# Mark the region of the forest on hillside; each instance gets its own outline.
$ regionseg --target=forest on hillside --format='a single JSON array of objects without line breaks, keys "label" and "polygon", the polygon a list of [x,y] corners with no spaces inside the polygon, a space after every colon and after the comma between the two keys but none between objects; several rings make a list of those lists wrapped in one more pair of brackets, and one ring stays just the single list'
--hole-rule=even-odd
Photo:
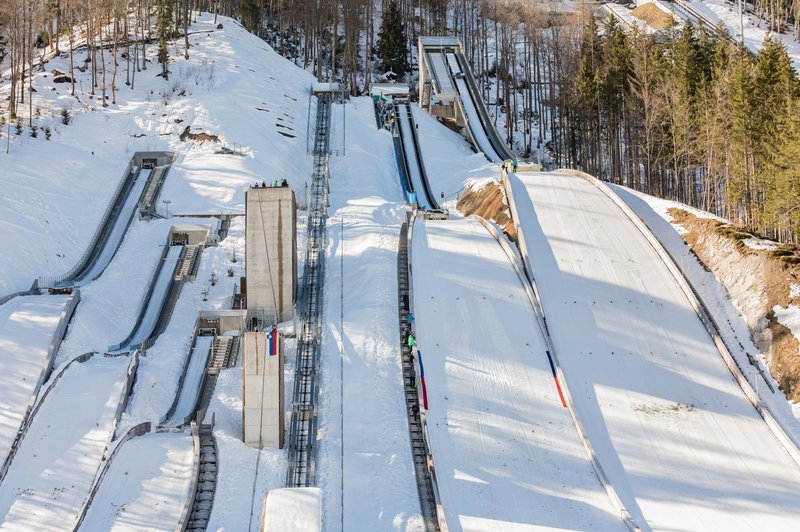
[{"label": "forest on hillside", "polygon": [[[724,216],[752,231],[787,242],[797,242],[800,232],[800,85],[783,45],[771,38],[757,55],[734,43],[724,31],[686,25],[661,37],[623,31],[616,23],[598,20],[590,4],[501,0],[89,0],[4,0],[0,5],[0,60],[9,73],[0,80],[0,87],[9,95],[0,120],[19,120],[24,111],[28,121],[34,121],[35,94],[30,75],[53,54],[68,54],[71,68],[91,69],[93,82],[86,90],[104,105],[113,105],[123,85],[134,85],[137,73],[148,67],[143,57],[147,46],[158,46],[161,74],[167,80],[169,53],[191,54],[186,33],[194,13],[204,10],[238,18],[246,28],[264,38],[279,52],[324,80],[340,80],[352,94],[363,94],[390,69],[413,88],[417,38],[421,35],[454,35],[460,39],[497,126],[522,157],[542,156],[554,166],[578,167],[603,179],[666,198],[678,200]],[[760,0],[748,6],[771,28],[799,35],[800,0],[779,3]]]}]

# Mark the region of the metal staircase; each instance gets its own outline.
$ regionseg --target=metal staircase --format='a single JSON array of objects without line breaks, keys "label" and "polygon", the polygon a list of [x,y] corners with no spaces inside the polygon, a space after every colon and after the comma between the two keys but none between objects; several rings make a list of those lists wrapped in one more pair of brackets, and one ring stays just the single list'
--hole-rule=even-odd
[{"label": "metal staircase", "polygon": [[185,530],[190,531],[205,531],[211,514],[217,480],[217,448],[211,425],[201,425],[199,429],[200,447],[200,457],[195,496],[189,520]]},{"label": "metal staircase", "polygon": [[331,101],[330,96],[322,95],[318,99],[312,180],[310,195],[306,257],[298,306],[300,322],[291,425],[288,439],[289,461],[286,484],[290,487],[306,487],[315,485],[315,475],[317,416],[316,405],[319,387],[318,375],[321,346],[324,271],[327,213],[329,186],[328,182],[330,149],[329,141]]},{"label": "metal staircase", "polygon": [[408,416],[408,427],[421,512],[427,531],[438,531],[439,527],[436,513],[436,505],[428,460],[428,451],[424,436],[423,428],[420,414],[421,407],[416,386],[416,372],[413,359],[406,342],[402,341],[405,337],[403,331],[407,324],[408,314],[410,310],[409,297],[408,253],[407,246],[408,224],[403,224],[400,234],[397,263],[398,298],[399,314],[399,328],[402,345],[401,354],[402,358],[403,378],[404,391]]}]

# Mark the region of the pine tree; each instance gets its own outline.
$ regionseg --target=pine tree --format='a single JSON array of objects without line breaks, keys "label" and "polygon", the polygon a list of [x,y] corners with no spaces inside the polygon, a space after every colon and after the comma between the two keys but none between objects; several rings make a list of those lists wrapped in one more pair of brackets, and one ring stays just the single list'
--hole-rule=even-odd
[{"label": "pine tree", "polygon": [[384,70],[393,72],[399,76],[403,76],[409,68],[407,60],[406,32],[396,0],[392,0],[383,16],[379,33],[378,54]]},{"label": "pine tree", "polygon": [[156,27],[158,39],[158,60],[162,67],[162,71],[161,76],[168,80],[168,41],[171,35],[171,28],[173,4],[172,0],[158,0],[158,14],[156,23]]}]

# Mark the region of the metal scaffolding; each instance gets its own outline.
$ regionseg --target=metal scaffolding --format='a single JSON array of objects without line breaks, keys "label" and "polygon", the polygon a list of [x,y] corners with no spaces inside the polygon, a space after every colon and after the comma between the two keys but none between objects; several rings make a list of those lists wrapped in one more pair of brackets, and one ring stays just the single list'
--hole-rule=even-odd
[{"label": "metal scaffolding", "polygon": [[289,462],[286,485],[290,487],[306,487],[315,485],[315,475],[317,419],[316,406],[319,388],[318,374],[321,344],[326,231],[329,186],[328,182],[329,174],[331,96],[321,94],[318,98],[312,179],[310,190],[306,256],[298,305],[300,317],[291,424],[288,440]]}]

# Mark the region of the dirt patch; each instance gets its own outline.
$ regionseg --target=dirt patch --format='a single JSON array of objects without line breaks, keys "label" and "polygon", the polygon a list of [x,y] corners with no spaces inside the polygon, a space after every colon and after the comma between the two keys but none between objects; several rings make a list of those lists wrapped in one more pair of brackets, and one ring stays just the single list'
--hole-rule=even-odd
[{"label": "dirt patch", "polygon": [[188,139],[200,142],[210,141],[215,142],[219,142],[219,137],[215,135],[203,132],[197,133],[191,133],[190,126],[186,126],[186,127],[179,137],[182,142],[184,142]]},{"label": "dirt patch", "polygon": [[780,246],[772,250],[757,250],[749,247],[743,242],[753,235],[733,225],[710,219],[699,218],[685,211],[675,208],[668,210],[673,219],[688,231],[683,237],[706,268],[712,272],[723,285],[736,305],[745,317],[754,343],[759,350],[766,353],[769,370],[789,400],[793,402],[800,401],[800,343],[790,329],[778,322],[773,311],[774,306],[788,307],[792,303],[797,304],[798,296],[793,296],[792,285],[800,285],[800,267],[797,263],[797,250],[792,246]]},{"label": "dirt patch", "polygon": [[646,23],[651,27],[658,30],[663,29],[667,29],[673,27],[676,23],[675,19],[668,13],[661,9],[653,3],[649,2],[638,6],[631,11],[632,16]]},{"label": "dirt patch", "polygon": [[500,183],[493,182],[477,189],[469,185],[459,198],[456,206],[457,210],[465,216],[476,214],[499,225],[512,241],[517,242],[517,232],[509,213],[509,208],[506,200],[504,191]]}]

